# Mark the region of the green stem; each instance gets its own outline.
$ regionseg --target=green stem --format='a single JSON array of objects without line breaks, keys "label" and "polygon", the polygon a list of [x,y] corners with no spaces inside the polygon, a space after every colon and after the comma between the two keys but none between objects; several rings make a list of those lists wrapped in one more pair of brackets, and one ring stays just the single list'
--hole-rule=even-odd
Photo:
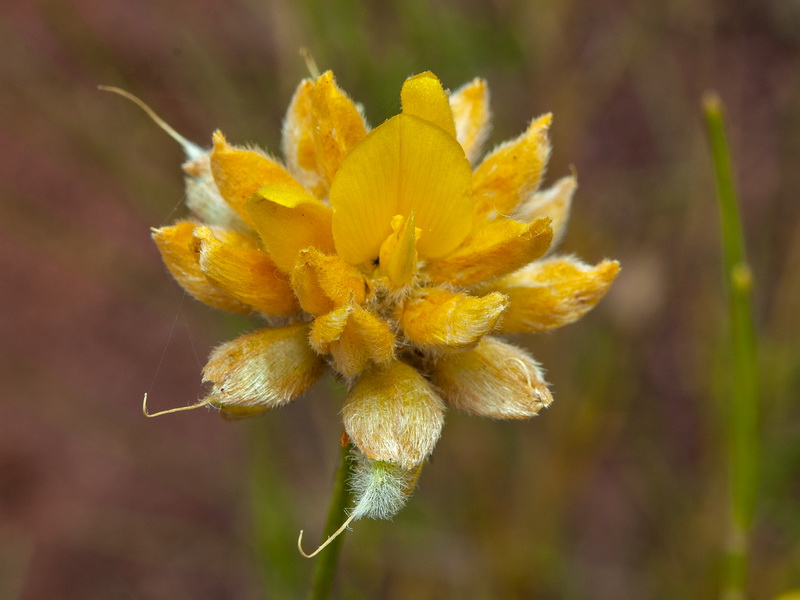
[{"label": "green stem", "polygon": [[[338,529],[345,517],[345,510],[350,499],[347,483],[350,466],[350,445],[342,445],[340,456],[340,461],[335,478],[333,492],[326,523],[322,538],[323,542]],[[309,600],[325,600],[329,598],[344,537],[344,531],[324,549],[317,558],[312,583]]]},{"label": "green stem", "polygon": [[296,533],[297,517],[291,495],[286,488],[275,484],[281,477],[273,449],[283,447],[282,431],[267,419],[252,419],[250,423],[251,463],[251,497],[253,528],[253,542],[261,571],[264,597],[295,598],[300,596],[306,584],[305,579],[296,567],[297,557],[287,550],[286,542]]},{"label": "green stem", "polygon": [[729,302],[730,332],[730,402],[723,403],[727,423],[730,515],[725,552],[725,561],[722,597],[728,600],[744,598],[748,558],[748,534],[752,524],[757,486],[757,472],[759,448],[758,417],[758,388],[756,340],[753,323],[750,296],[752,284],[752,274],[747,263],[743,237],[724,126],[722,103],[716,94],[709,93],[703,100],[710,144],[715,167],[721,226],[725,274],[725,284]]}]

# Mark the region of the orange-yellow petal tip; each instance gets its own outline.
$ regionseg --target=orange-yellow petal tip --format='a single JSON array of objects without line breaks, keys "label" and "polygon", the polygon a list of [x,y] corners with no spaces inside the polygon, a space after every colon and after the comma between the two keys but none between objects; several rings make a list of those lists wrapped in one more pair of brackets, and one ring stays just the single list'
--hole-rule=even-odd
[{"label": "orange-yellow petal tip", "polygon": [[294,267],[300,250],[312,246],[324,252],[333,253],[334,247],[331,229],[332,212],[329,207],[301,188],[289,185],[278,185],[265,186],[256,191],[247,202],[247,211],[266,249],[279,268],[286,273],[290,273]]},{"label": "orange-yellow petal tip", "polygon": [[490,287],[507,295],[511,300],[499,330],[505,333],[530,333],[548,331],[571,323],[582,317],[604,297],[620,270],[618,261],[606,260],[593,267],[572,257],[555,257],[535,262],[523,269],[493,282]]},{"label": "orange-yellow petal tip", "polygon": [[233,231],[228,231],[221,241],[209,227],[199,227],[193,232],[199,246],[199,263],[201,271],[214,285],[232,297],[265,314],[280,316],[288,316],[298,312],[298,306],[286,277],[279,272],[275,264],[264,251],[260,249],[254,241],[248,237]]},{"label": "orange-yellow petal tip", "polygon": [[313,315],[322,315],[350,303],[361,304],[365,301],[368,291],[367,282],[362,274],[354,267],[335,255],[327,255],[310,246],[298,252],[296,263],[291,273],[291,285],[304,311]]},{"label": "orange-yellow petal tip", "polygon": [[475,297],[436,288],[420,290],[407,300],[403,308],[400,320],[406,338],[415,346],[424,350],[435,351],[449,351],[466,349],[476,344],[481,338],[492,330],[508,304],[508,298],[501,293],[493,292],[481,297]]},{"label": "orange-yellow petal tip", "polygon": [[449,255],[428,264],[426,271],[431,280],[438,283],[453,283],[464,286],[468,286],[515,271],[543,255],[551,245],[553,236],[549,218],[543,217],[528,223],[524,223],[508,219],[502,219],[491,222],[475,233],[470,240]]},{"label": "orange-yellow petal tip", "polygon": [[548,113],[534,120],[523,134],[514,139],[500,145],[484,159],[476,169],[473,178],[473,191],[476,197],[478,214],[490,219],[500,216],[510,216],[521,202],[538,187],[545,170],[551,148],[548,135],[553,116]]}]

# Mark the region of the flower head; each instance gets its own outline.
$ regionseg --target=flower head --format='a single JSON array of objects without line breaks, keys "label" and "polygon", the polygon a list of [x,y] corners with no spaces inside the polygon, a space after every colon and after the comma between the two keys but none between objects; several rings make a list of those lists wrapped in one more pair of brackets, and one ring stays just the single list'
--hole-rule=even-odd
[{"label": "flower head", "polygon": [[526,351],[500,339],[497,335],[549,331],[580,318],[604,296],[619,270],[618,262],[605,260],[592,267],[572,257],[548,254],[564,230],[576,181],[569,175],[543,191],[539,189],[550,151],[550,114],[533,120],[525,132],[479,159],[490,121],[487,83],[477,78],[450,95],[431,72],[407,78],[401,89],[402,112],[371,130],[359,109],[328,73],[301,82],[291,101],[283,127],[283,161],[256,148],[233,145],[218,131],[208,152],[189,145],[185,164],[187,203],[193,217],[153,231],[153,237],[171,274],[196,299],[226,311],[263,314],[268,325],[214,349],[202,375],[212,386],[206,401],[228,418],[243,418],[291,401],[308,390],[328,367],[347,383],[348,393],[342,411],[344,430],[361,457],[354,481],[358,499],[352,517],[389,517],[398,510],[439,438],[447,406],[496,419],[530,418],[553,401],[539,365]]}]

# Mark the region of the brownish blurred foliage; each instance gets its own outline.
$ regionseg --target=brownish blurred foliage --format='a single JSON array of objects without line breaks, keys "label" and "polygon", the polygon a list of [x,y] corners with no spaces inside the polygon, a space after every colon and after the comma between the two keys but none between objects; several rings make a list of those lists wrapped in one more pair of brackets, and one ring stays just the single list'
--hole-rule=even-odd
[{"label": "brownish blurred foliage", "polygon": [[399,89],[406,75],[431,69],[452,89],[474,76],[487,77],[493,93],[494,143],[512,137],[542,111],[555,113],[550,182],[576,168],[581,185],[563,250],[595,262],[605,256],[620,259],[624,270],[611,294],[583,321],[550,335],[523,340],[548,370],[557,403],[534,422],[493,423],[453,413],[415,496],[394,523],[362,522],[348,538],[337,584],[341,598],[554,598],[705,598],[716,592],[726,492],[717,405],[725,402],[724,315],[713,182],[699,106],[701,92],[716,88],[727,105],[747,239],[753,264],[763,374],[764,452],[751,581],[752,598],[768,598],[800,582],[800,319],[800,168],[800,4],[794,0],[546,1],[302,1],[8,0],[0,10],[0,377],[0,598],[295,598],[303,595],[311,568],[293,549],[296,531],[321,528],[340,432],[336,395],[328,384],[283,410],[248,423],[225,423],[206,409],[147,421],[140,413],[145,390],[157,409],[188,404],[200,395],[200,369],[210,348],[254,324],[223,317],[185,297],[164,269],[147,230],[182,216],[181,150],[132,105],[95,89],[98,84],[117,85],[139,95],[188,138],[206,145],[217,126],[235,143],[255,142],[277,152],[281,119],[295,85],[306,74],[297,49],[306,45],[377,124],[399,110]]}]

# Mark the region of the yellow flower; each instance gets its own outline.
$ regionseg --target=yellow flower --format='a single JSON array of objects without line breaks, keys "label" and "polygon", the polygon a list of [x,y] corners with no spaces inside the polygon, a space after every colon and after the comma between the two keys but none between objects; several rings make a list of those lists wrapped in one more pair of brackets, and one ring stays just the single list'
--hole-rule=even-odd
[{"label": "yellow flower", "polygon": [[202,374],[212,388],[206,400],[228,418],[242,418],[291,401],[308,390],[328,367],[347,383],[348,393],[342,411],[345,433],[361,454],[354,482],[358,501],[351,517],[389,517],[399,509],[440,436],[447,406],[490,418],[515,419],[531,417],[553,401],[538,363],[524,350],[499,339],[496,334],[546,332],[579,319],[603,297],[620,269],[617,262],[606,260],[592,267],[572,257],[547,254],[564,230],[576,181],[569,175],[543,191],[539,189],[550,151],[550,114],[534,119],[526,131],[479,159],[490,121],[487,83],[477,78],[450,95],[431,72],[408,78],[401,89],[402,112],[371,130],[359,109],[328,73],[302,82],[294,93],[283,126],[283,161],[255,148],[231,145],[219,131],[213,134],[213,147],[206,152],[184,141],[187,203],[193,217],[152,232],[171,275],[196,299],[223,310],[264,315],[268,326],[217,347]]}]

